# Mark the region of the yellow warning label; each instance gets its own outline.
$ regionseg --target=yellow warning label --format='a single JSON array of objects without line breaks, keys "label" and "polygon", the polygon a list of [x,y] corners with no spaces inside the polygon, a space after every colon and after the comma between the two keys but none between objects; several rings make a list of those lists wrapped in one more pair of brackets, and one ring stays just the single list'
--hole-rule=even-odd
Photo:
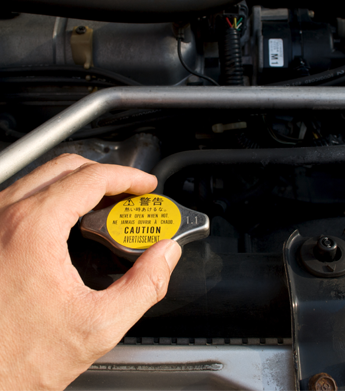
[{"label": "yellow warning label", "polygon": [[181,214],[176,204],[166,197],[154,194],[144,194],[146,195],[132,197],[122,201],[115,205],[110,212],[107,219],[107,229],[111,237],[118,243],[126,247],[133,249],[146,249],[161,240],[166,239],[171,239],[177,232],[180,227],[181,221]]}]

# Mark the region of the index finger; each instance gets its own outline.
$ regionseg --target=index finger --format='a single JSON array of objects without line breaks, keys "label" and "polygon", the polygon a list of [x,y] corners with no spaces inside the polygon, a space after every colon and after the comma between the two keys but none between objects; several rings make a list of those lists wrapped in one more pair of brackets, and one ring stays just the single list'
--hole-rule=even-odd
[{"label": "index finger", "polygon": [[74,226],[78,219],[92,209],[101,201],[104,196],[109,196],[124,193],[139,195],[152,192],[157,187],[157,178],[151,175],[137,169],[123,166],[94,163],[89,163],[82,166],[71,173],[45,188],[34,196],[42,213],[46,212],[50,215],[54,210],[60,222],[60,226],[69,229]]},{"label": "index finger", "polygon": [[75,154],[63,154],[38,167],[30,173],[19,179],[10,186],[3,190],[2,195],[2,202],[3,206],[19,201],[22,199],[27,198],[43,189],[44,187],[48,186],[76,169],[86,163],[90,163],[90,160]]}]

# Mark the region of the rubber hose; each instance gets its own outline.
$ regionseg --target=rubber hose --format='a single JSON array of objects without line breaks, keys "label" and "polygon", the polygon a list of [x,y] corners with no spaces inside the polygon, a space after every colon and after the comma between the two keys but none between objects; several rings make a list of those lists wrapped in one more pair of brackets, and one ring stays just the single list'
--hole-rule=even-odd
[{"label": "rubber hose", "polygon": [[295,79],[269,84],[267,86],[305,86],[326,85],[336,85],[337,82],[342,83],[344,82],[345,70],[345,66],[340,66],[342,67],[335,68],[324,72]]},{"label": "rubber hose", "polygon": [[281,148],[277,149],[232,150],[228,149],[218,150],[209,150],[187,151],[177,153],[169,156],[159,162],[152,172],[158,179],[158,185],[155,192],[163,194],[164,189],[164,185],[167,179],[184,168],[196,165],[219,165],[242,164],[260,164],[264,166],[271,164],[276,164],[296,166],[308,164],[322,164],[345,163],[345,146],[340,146],[324,147]]}]

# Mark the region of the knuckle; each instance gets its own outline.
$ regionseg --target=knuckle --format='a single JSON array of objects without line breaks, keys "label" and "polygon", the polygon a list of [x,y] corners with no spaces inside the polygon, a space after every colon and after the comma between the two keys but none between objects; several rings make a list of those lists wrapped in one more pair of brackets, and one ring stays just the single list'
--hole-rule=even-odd
[{"label": "knuckle", "polygon": [[8,206],[5,211],[4,215],[2,218],[7,221],[7,223],[14,225],[17,225],[22,222],[27,218],[28,214],[28,209],[29,211],[32,203],[32,199],[25,199],[23,200],[15,203]]},{"label": "knuckle", "polygon": [[103,165],[96,162],[87,162],[80,166],[80,170],[83,171],[89,176],[93,179],[95,178],[99,179],[106,176],[104,172]]},{"label": "knuckle", "polygon": [[67,162],[77,164],[81,164],[85,163],[86,159],[81,156],[77,154],[69,153],[64,153],[53,159],[53,161],[60,162]]},{"label": "knuckle", "polygon": [[158,302],[162,300],[165,296],[167,292],[169,279],[169,275],[165,269],[164,271],[162,267],[158,269],[154,270],[149,276],[154,296],[155,302]]},{"label": "knuckle", "polygon": [[32,206],[32,199],[25,199],[15,203],[8,206],[2,211],[1,216],[2,224],[4,224],[7,228],[4,234],[6,239],[9,243],[16,238],[21,240],[23,239],[23,235],[27,233],[28,229],[28,216]]},{"label": "knuckle", "polygon": [[[112,348],[113,344],[113,338],[104,321],[104,313],[107,308],[100,308],[100,304],[96,294],[90,291],[86,296],[80,297],[74,304],[78,309],[74,312],[72,321],[74,334],[74,349],[77,353],[78,359],[88,361],[93,355],[95,359],[104,354]],[[84,304],[80,306],[80,300]],[[84,306],[86,302],[88,305]]]}]

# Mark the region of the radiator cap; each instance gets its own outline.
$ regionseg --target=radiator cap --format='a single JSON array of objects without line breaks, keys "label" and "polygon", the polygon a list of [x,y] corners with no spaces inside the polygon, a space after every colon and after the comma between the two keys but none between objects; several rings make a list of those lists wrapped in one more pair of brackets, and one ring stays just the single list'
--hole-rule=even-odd
[{"label": "radiator cap", "polygon": [[97,241],[105,245],[117,255],[133,262],[148,248],[163,239],[174,239],[182,246],[187,243],[205,238],[209,235],[209,219],[207,215],[184,207],[166,196],[155,194],[145,194],[145,195],[129,197],[105,209],[91,212],[83,217],[81,221],[81,232],[84,237]]}]

